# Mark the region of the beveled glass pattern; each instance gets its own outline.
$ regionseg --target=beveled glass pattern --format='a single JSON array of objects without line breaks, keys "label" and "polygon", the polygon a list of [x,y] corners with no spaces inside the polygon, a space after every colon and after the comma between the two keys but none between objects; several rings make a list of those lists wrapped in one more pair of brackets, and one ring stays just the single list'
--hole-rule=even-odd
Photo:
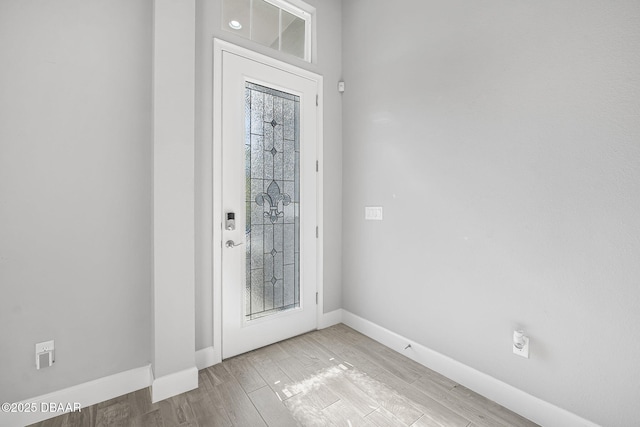
[{"label": "beveled glass pattern", "polygon": [[263,86],[247,82],[245,88],[245,132],[246,256],[245,317],[251,320],[300,306],[299,259],[299,204],[300,200],[299,131],[300,100],[297,96]]}]

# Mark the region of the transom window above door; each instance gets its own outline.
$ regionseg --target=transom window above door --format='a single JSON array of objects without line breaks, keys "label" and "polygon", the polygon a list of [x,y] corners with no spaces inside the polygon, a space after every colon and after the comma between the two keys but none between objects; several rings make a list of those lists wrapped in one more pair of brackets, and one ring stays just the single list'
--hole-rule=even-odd
[{"label": "transom window above door", "polygon": [[298,0],[291,2],[280,0],[223,0],[222,28],[263,45],[296,56],[311,63],[311,29],[313,8]]}]

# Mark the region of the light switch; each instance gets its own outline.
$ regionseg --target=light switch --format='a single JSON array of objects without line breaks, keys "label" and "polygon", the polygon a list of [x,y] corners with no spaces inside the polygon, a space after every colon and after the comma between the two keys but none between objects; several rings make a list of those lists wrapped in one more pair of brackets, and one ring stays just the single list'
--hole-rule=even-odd
[{"label": "light switch", "polygon": [[382,220],[383,218],[383,207],[379,206],[368,206],[366,207],[365,208],[365,220]]}]

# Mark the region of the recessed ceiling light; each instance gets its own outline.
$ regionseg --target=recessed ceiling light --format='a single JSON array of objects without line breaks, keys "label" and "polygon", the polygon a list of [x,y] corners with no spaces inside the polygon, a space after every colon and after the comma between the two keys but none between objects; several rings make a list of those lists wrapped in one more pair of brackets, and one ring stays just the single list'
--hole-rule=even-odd
[{"label": "recessed ceiling light", "polygon": [[240,22],[235,20],[233,20],[229,22],[230,29],[231,28],[235,30],[238,30],[242,28],[242,26]]}]

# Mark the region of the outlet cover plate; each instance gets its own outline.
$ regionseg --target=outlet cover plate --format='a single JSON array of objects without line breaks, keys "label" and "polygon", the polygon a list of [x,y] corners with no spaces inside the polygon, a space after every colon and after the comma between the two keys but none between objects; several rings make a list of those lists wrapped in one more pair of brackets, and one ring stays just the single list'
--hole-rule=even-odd
[{"label": "outlet cover plate", "polygon": [[38,369],[49,367],[55,362],[54,352],[55,350],[54,344],[54,340],[44,342],[38,343],[35,346],[36,369],[40,370]]},{"label": "outlet cover plate", "polygon": [[518,349],[515,345],[511,346],[513,347],[513,353],[517,355],[528,359],[529,357],[529,337],[523,336],[524,341],[524,345],[522,349]]}]

